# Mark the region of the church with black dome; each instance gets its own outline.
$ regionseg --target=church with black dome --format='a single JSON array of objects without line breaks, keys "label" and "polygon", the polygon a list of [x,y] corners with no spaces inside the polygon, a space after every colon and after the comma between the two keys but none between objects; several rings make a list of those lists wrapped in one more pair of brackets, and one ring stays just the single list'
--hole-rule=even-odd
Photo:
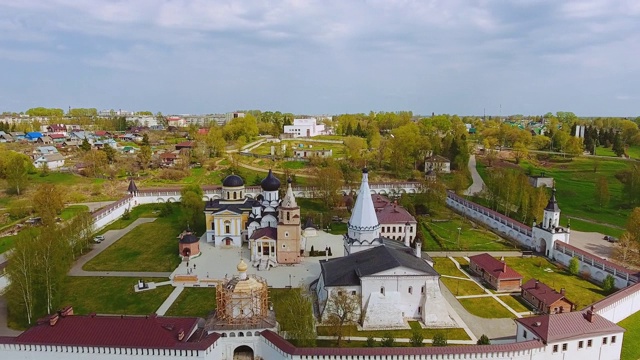
[{"label": "church with black dome", "polygon": [[[246,244],[250,250],[252,265],[261,269],[265,269],[285,263],[289,264],[300,262],[301,235],[300,218],[300,210],[296,203],[289,180],[285,197],[281,201],[279,193],[281,182],[270,170],[268,174],[261,182],[262,193],[254,199],[245,196],[245,185],[243,180],[240,176],[233,174],[226,177],[223,181],[222,198],[208,201],[205,205],[206,236],[207,242],[216,247],[227,248],[238,248]],[[283,208],[280,204],[287,204]]]}]

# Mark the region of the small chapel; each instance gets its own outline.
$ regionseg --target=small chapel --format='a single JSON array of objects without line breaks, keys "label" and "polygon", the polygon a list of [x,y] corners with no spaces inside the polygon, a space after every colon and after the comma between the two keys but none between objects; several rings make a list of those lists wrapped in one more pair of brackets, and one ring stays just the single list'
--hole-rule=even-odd
[{"label": "small chapel", "polygon": [[302,234],[300,216],[300,209],[296,202],[290,178],[287,182],[287,188],[283,199],[280,199],[281,181],[270,171],[261,183],[261,193],[254,199],[246,194],[244,181],[239,175],[231,174],[224,179],[222,185],[222,197],[218,199],[212,199],[205,204],[206,238],[207,242],[221,248],[240,248],[246,243],[250,251],[250,258],[252,265],[260,270],[266,270],[279,264],[299,264],[302,255],[301,248]]}]

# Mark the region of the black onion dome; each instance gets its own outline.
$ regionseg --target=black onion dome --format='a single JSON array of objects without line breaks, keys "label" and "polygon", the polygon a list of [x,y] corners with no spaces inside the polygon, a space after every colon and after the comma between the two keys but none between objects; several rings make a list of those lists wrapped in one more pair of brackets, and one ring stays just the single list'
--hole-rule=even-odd
[{"label": "black onion dome", "polygon": [[277,191],[280,187],[281,183],[279,179],[273,175],[271,168],[268,173],[267,177],[262,180],[261,185],[262,189],[265,191]]},{"label": "black onion dome", "polygon": [[222,185],[225,187],[239,187],[244,185],[244,181],[243,180],[240,176],[233,174],[231,174],[224,179]]},{"label": "black onion dome", "polygon": [[191,233],[189,233],[184,235],[183,235],[181,239],[180,238],[180,243],[186,243],[186,244],[198,242],[199,240],[197,236]]}]

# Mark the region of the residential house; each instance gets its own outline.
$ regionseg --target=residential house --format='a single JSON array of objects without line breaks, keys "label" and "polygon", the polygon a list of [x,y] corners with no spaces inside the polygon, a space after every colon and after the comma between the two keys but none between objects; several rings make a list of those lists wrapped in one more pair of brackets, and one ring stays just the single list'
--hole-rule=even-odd
[{"label": "residential house", "polygon": [[126,134],[118,136],[118,139],[122,141],[137,142],[142,141],[143,136],[136,134],[130,133],[126,133]]},{"label": "residential house", "polygon": [[56,133],[55,133],[47,135],[53,140],[51,141],[55,144],[61,144],[66,140],[66,136],[62,134]]},{"label": "residential house", "polygon": [[325,150],[325,149],[314,150],[312,149],[294,149],[293,152],[294,153],[294,157],[299,158],[308,158],[315,157],[328,158],[332,157],[333,153],[332,154],[332,149]]},{"label": "residential house", "polygon": [[3,131],[0,131],[0,143],[14,142],[12,141],[14,141],[13,137],[9,134]]},{"label": "residential house", "polygon": [[25,136],[26,136],[24,132],[10,132],[10,134],[15,141],[18,141],[25,140]]},{"label": "residential house", "polygon": [[94,146],[99,149],[106,147],[104,146],[109,146],[115,149],[117,148],[117,142],[113,139],[109,139],[111,138],[108,139],[98,140],[94,142]]},{"label": "residential house", "polygon": [[95,136],[101,138],[110,138],[114,135],[110,132],[105,130],[98,130],[94,132],[94,134]]},{"label": "residential house", "polygon": [[175,165],[178,159],[178,155],[176,153],[172,152],[165,152],[159,155],[159,156],[161,163],[162,166],[166,166],[169,167]]},{"label": "residential house", "polygon": [[487,253],[483,253],[469,257],[470,266],[469,267],[472,272],[479,276],[492,287],[498,291],[519,291],[522,284],[522,275],[506,265],[505,261],[499,261]]},{"label": "residential house", "polygon": [[166,118],[167,124],[170,127],[180,128],[188,126],[187,125],[186,120],[183,118],[179,116],[170,116]]},{"label": "residential house", "polygon": [[135,148],[131,146],[125,146],[121,148],[121,151],[126,154],[136,154],[134,153],[140,149]]},{"label": "residential house", "polygon": [[450,160],[442,156],[438,155],[433,155],[426,158],[425,163],[425,171],[431,169],[438,173],[450,173]]},{"label": "residential house", "polygon": [[82,140],[76,139],[66,139],[62,144],[62,146],[67,147],[78,147],[82,144]]},{"label": "residential house", "polygon": [[44,135],[36,139],[36,143],[42,144],[46,145],[53,144],[53,141],[51,137],[47,135]]},{"label": "residential house", "polygon": [[71,125],[66,125],[67,133],[75,132],[80,131],[82,131],[82,127],[79,125],[73,124],[69,124]]},{"label": "residential house", "polygon": [[538,311],[545,314],[554,314],[573,311],[575,304],[567,299],[565,296],[565,289],[561,288],[560,292],[555,291],[554,289],[536,279],[531,279],[522,285],[521,296]]},{"label": "residential house", "polygon": [[89,143],[93,143],[95,139],[95,137],[87,132],[82,130],[78,131],[74,131],[69,134],[69,139],[74,140],[78,140],[81,142],[85,140],[86,139]]},{"label": "residential house", "polygon": [[34,151],[35,154],[39,156],[44,155],[58,153],[58,149],[54,146],[39,146],[41,147],[37,147]]},{"label": "residential house", "polygon": [[45,163],[50,170],[54,170],[64,166],[64,158],[61,154],[57,153],[50,153],[52,154],[43,155],[37,158],[33,163],[36,168],[42,168]]},{"label": "residential house", "polygon": [[45,127],[46,131],[46,132],[50,134],[54,134],[52,133],[59,134],[66,136],[67,134],[67,127],[63,124],[52,124]]},{"label": "residential house", "polygon": [[186,149],[190,150],[195,146],[195,142],[191,141],[184,141],[186,142],[182,142],[175,145],[175,150],[179,150]]},{"label": "residential house", "polygon": [[24,138],[29,141],[34,142],[36,141],[43,136],[41,132],[27,132]]}]

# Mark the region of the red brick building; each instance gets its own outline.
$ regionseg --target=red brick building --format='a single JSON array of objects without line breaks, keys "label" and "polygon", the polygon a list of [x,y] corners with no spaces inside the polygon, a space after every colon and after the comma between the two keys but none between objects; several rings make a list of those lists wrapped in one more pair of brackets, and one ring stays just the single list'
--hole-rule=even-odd
[{"label": "red brick building", "polygon": [[479,276],[492,287],[498,291],[519,291],[522,284],[522,277],[519,273],[507,266],[505,262],[499,261],[487,253],[470,256],[470,270]]},{"label": "red brick building", "polygon": [[523,298],[533,306],[538,311],[545,314],[554,314],[573,311],[575,305],[565,297],[565,291],[563,287],[559,293],[545,284],[535,279],[531,279],[522,286],[521,294]]}]

